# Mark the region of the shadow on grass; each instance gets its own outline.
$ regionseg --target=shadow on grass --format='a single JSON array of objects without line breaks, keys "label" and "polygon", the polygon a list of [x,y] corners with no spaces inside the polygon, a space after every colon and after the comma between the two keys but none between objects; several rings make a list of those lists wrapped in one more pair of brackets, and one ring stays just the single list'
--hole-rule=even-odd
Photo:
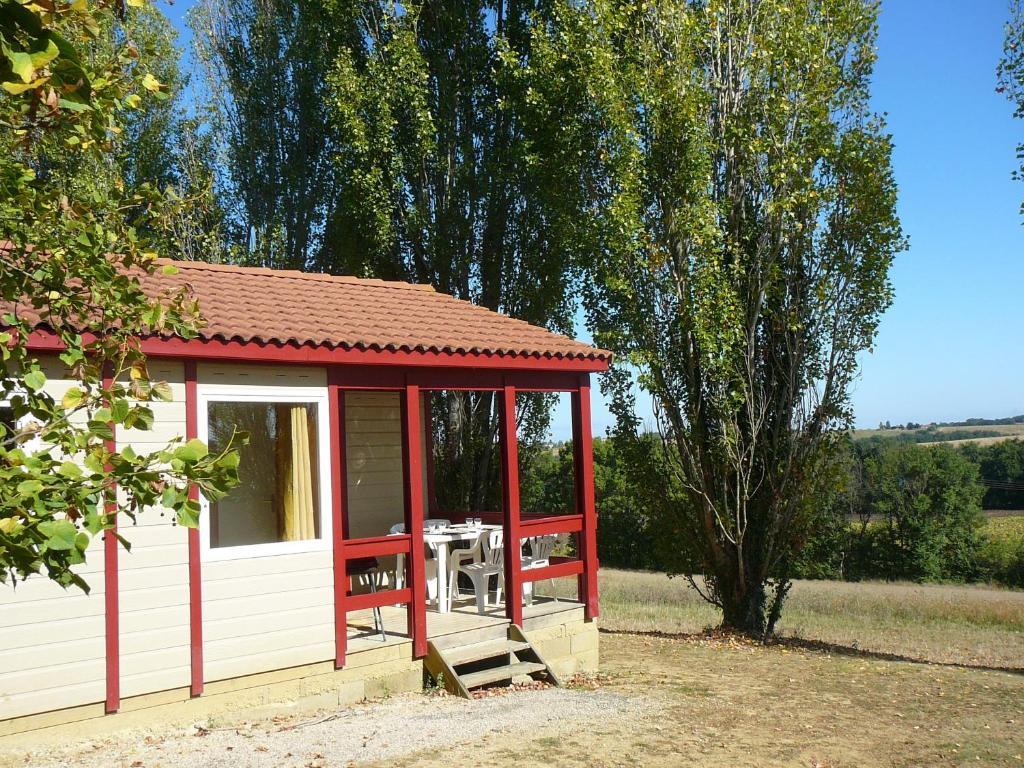
[{"label": "shadow on grass", "polygon": [[899,654],[865,649],[857,647],[796,637],[778,637],[764,643],[742,635],[735,635],[716,629],[690,633],[682,632],[677,633],[654,630],[636,631],[599,628],[600,634],[633,636],[685,641],[726,641],[731,638],[748,645],[778,646],[834,655],[882,661],[902,662],[940,667],[1009,673],[1024,676],[1024,667],[1016,667],[936,661]]}]

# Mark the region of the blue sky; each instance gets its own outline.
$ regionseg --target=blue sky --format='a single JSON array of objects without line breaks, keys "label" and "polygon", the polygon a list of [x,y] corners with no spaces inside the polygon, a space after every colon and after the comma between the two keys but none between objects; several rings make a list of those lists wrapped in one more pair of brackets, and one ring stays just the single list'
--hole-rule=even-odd
[{"label": "blue sky", "polygon": [[894,166],[899,189],[899,213],[911,247],[897,259],[892,275],[897,298],[882,322],[874,353],[864,357],[862,376],[853,395],[858,424],[869,427],[889,418],[892,422],[954,420],[973,416],[994,417],[1024,413],[1024,303],[1020,292],[1024,284],[1024,229],[1018,207],[1024,196],[1024,183],[1011,181],[1016,144],[1024,138],[1024,123],[1012,119],[1012,105],[993,89],[1007,11],[1004,0],[973,2],[890,0],[883,8],[874,90],[875,109],[886,113],[895,142]]},{"label": "blue sky", "polygon": [[[995,417],[1024,413],[1024,258],[1024,227],[1018,209],[1024,194],[1024,184],[1010,180],[1016,144],[1024,138],[1024,123],[1012,120],[1012,105],[995,90],[995,71],[1000,55],[1007,10],[1005,1],[889,0],[883,6],[873,97],[876,110],[886,114],[895,143],[894,164],[899,190],[899,213],[911,247],[898,257],[891,275],[897,297],[882,322],[874,352],[864,356],[862,373],[852,394],[857,424],[868,428],[888,419],[894,423],[958,420],[974,416]],[[612,419],[600,399],[594,402],[594,432],[602,434]],[[569,434],[568,408],[557,408],[552,433],[560,440]],[[161,4],[178,26],[189,3]],[[643,398],[641,416],[648,417],[650,400]]]}]

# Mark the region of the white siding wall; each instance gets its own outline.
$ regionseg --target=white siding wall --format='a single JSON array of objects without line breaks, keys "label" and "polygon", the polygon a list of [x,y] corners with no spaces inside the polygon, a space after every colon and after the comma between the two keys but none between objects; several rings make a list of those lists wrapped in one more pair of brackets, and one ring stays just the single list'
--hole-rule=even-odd
[{"label": "white siding wall", "polygon": [[[174,524],[173,513],[160,507],[146,509],[133,525],[124,517],[120,522],[122,533],[132,544],[131,550],[119,552],[119,584],[121,697],[126,697],[187,686],[190,681],[190,641],[187,530]],[[151,431],[119,430],[117,434],[118,448],[131,446],[139,453],[149,453],[167,445],[172,438],[185,436],[185,397],[183,364],[179,362],[150,360],[149,368],[152,379],[169,381],[172,389],[173,401],[151,403],[155,426]]]},{"label": "white siding wall", "polygon": [[350,538],[362,538],[387,534],[393,525],[404,521],[403,458],[400,395],[396,392],[347,392],[345,396],[345,423],[348,490],[348,534]]},{"label": "white siding wall", "polygon": [[[92,588],[88,596],[75,586],[66,591],[40,574],[14,588],[0,584],[0,719],[103,701],[105,697],[105,644],[103,556],[103,543],[97,538],[87,553],[87,564],[78,570]],[[62,380],[63,373],[59,363],[54,360],[43,367],[49,379],[45,388],[59,400],[71,384]]]},{"label": "white siding wall", "polygon": [[[333,632],[333,566],[330,548],[317,552],[204,562],[202,570],[205,679],[212,681],[332,659],[334,655]],[[199,365],[199,384],[326,387],[326,373],[323,369],[262,366]]]},{"label": "white siding wall", "polygon": [[[322,551],[204,562],[202,566],[205,679],[211,681],[333,659],[333,558],[329,547]],[[76,589],[64,590],[40,576],[16,587],[0,587],[0,719],[100,702],[105,698],[103,545],[98,539],[90,549],[87,565],[80,569],[93,590],[86,596]],[[157,507],[143,512],[134,526],[122,520],[122,532],[132,544],[131,552],[120,551],[121,696],[127,697],[187,686],[190,678],[188,560],[187,531],[173,524],[171,513]],[[381,535],[404,518],[400,401],[397,393],[350,392],[345,396],[350,537]],[[152,432],[120,431],[117,443],[146,453],[185,433],[183,364],[177,362],[150,361],[151,376],[171,382],[173,402],[153,404],[156,425]],[[199,384],[327,387],[323,369],[261,366],[199,365]],[[48,371],[50,391],[59,399],[68,386],[56,361]]]}]

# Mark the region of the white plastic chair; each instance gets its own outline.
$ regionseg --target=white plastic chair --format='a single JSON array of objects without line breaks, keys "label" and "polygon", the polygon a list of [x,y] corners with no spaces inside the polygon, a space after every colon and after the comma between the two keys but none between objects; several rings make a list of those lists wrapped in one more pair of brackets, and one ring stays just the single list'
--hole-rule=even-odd
[{"label": "white plastic chair", "polygon": [[479,546],[481,550],[481,560],[460,565],[451,570],[449,582],[449,594],[454,594],[459,572],[466,574],[472,582],[479,614],[484,614],[486,609],[490,578],[494,576],[498,576],[495,597],[495,603],[499,602],[501,598],[503,571],[503,529],[495,529],[480,537]]},{"label": "white plastic chair", "polygon": [[[427,544],[427,548],[431,551],[431,557],[425,557],[425,576],[427,585],[428,601],[436,602],[438,598],[438,571],[437,550],[435,545]],[[396,554],[395,589],[403,589],[405,581],[405,554]],[[405,534],[405,523],[399,523],[392,526],[389,532],[390,535]]]},{"label": "white plastic chair", "polygon": [[449,601],[461,599],[457,575],[453,582],[450,575],[456,573],[460,567],[474,563],[479,563],[483,561],[482,542],[485,537],[484,531],[482,529],[476,540],[468,547],[449,550],[449,581],[453,584],[453,588],[449,590]]},{"label": "white plastic chair", "polygon": [[[531,555],[522,558],[521,567],[522,571],[539,568],[546,567],[550,564],[551,554],[557,543],[557,535],[546,535],[528,538]],[[533,582],[524,582],[523,587],[524,597],[527,605],[532,605],[533,597]],[[553,585],[553,580],[548,580]]]}]

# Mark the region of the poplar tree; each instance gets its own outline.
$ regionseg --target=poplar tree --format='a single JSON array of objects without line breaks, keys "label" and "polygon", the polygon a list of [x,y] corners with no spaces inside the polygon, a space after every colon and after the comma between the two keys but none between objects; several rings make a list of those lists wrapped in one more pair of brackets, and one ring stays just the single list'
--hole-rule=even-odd
[{"label": "poplar tree", "polygon": [[590,144],[592,202],[580,211],[600,235],[586,304],[597,342],[619,354],[620,370],[607,381],[625,435],[637,430],[628,364],[653,400],[664,449],[659,477],[666,503],[658,521],[679,572],[688,574],[703,596],[721,609],[725,627],[764,638],[772,632],[790,586],[791,566],[816,524],[820,494],[827,488],[835,445],[853,416],[848,393],[862,354],[871,348],[881,315],[893,299],[888,268],[903,245],[891,161],[892,143],[882,119],[869,109],[870,80],[876,49],[878,3],[865,0],[813,0],[797,3],[774,0],[653,0],[642,3],[565,1],[533,42],[533,59],[522,66],[537,114],[566,111],[576,116],[565,127]]}]

